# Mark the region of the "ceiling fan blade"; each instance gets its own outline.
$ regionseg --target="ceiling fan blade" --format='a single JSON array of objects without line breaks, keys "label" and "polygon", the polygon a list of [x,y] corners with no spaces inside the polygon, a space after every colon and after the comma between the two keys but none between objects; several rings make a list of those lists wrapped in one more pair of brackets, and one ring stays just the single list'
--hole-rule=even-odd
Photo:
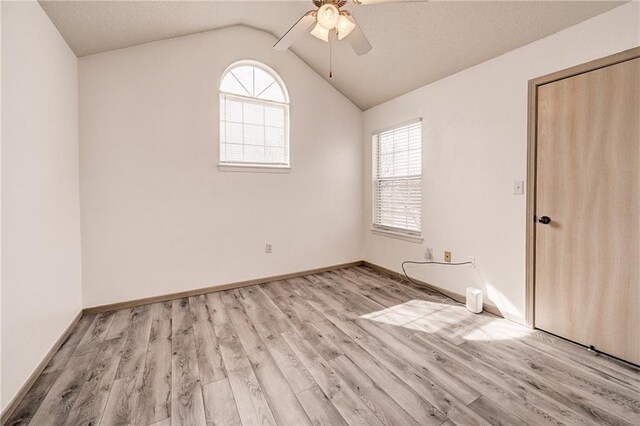
[{"label": "ceiling fan blade", "polygon": [[312,24],[316,22],[315,10],[306,13],[279,39],[273,47],[277,50],[285,50],[289,48],[298,38],[308,31]]},{"label": "ceiling fan blade", "polygon": [[370,43],[362,31],[360,27],[351,16],[352,21],[355,23],[355,27],[344,39],[349,42],[356,54],[360,56],[365,54],[369,52],[372,48]]}]

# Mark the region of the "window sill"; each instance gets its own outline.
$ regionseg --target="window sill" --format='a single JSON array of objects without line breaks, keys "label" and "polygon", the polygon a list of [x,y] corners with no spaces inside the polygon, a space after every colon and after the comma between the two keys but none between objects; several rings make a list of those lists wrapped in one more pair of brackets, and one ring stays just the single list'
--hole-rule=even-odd
[{"label": "window sill", "polygon": [[423,243],[424,239],[420,236],[407,234],[396,232],[385,230],[374,228],[372,228],[371,231],[373,234],[388,237],[397,239],[418,244]]},{"label": "window sill", "polygon": [[292,170],[290,166],[280,166],[258,165],[236,164],[218,164],[218,170],[225,172],[239,172],[262,173],[288,173]]}]

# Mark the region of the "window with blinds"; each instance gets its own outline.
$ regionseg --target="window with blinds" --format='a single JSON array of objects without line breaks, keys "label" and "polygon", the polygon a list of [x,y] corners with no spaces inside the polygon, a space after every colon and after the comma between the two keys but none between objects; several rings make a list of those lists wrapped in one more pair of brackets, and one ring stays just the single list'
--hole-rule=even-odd
[{"label": "window with blinds", "polygon": [[220,163],[224,165],[259,166],[289,167],[289,102],[284,84],[274,71],[262,64],[244,61],[233,65],[227,71],[221,80],[220,91]]},{"label": "window with blinds", "polygon": [[421,176],[421,150],[422,142],[421,129],[421,120],[417,120],[389,130],[382,131],[373,135],[373,177],[374,181],[373,202],[373,229],[378,229],[415,235],[421,235],[421,198],[422,193]]}]

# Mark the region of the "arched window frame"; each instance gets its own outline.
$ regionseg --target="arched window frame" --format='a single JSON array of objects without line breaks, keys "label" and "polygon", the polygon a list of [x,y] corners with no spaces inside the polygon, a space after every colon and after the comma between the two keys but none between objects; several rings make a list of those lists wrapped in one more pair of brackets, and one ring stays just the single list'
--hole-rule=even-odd
[{"label": "arched window frame", "polygon": [[[289,96],[285,83],[276,71],[263,63],[252,60],[241,60],[230,65],[221,76],[218,87],[220,112],[219,117],[220,132],[219,147],[219,166],[220,170],[233,169],[237,167],[261,169],[286,170],[290,168],[289,114]],[[244,116],[245,104],[261,106],[265,112],[269,108],[282,111],[283,148],[284,152],[282,159],[278,154],[276,162],[268,160],[266,152],[270,149],[274,151],[280,147],[267,145],[267,138],[266,133],[268,127],[275,128],[266,124],[266,117],[263,125],[264,129],[264,159],[261,161],[246,155],[245,148],[250,146],[254,149],[260,149],[255,145],[248,144],[245,137],[245,129],[249,126],[259,126],[254,124],[247,123]],[[280,89],[283,101],[264,99],[246,94],[233,93],[223,90],[223,82],[232,72],[241,67],[251,67],[261,70],[274,80]],[[242,147],[243,153],[240,159],[237,154],[228,156],[225,151],[229,144],[238,145],[237,143],[228,143],[227,124],[242,125]],[[231,122],[225,114],[227,110],[225,106],[227,101],[242,103],[242,121],[238,122]],[[255,95],[255,70],[253,76],[252,95]]]}]

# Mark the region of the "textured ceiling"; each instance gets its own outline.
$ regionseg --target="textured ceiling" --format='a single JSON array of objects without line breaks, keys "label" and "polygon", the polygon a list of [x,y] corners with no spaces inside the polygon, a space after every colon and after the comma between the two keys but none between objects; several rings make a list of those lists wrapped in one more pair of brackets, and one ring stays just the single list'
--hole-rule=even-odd
[{"label": "textured ceiling", "polygon": [[[360,108],[364,110],[446,76],[524,45],[611,9],[623,3],[607,1],[465,1],[432,1],[421,2],[357,5],[350,3],[346,7],[351,12],[373,45],[373,49],[366,55],[357,57],[348,44],[340,42],[334,47],[332,84]],[[103,1],[40,1],[43,8],[76,54],[82,56],[187,34],[240,24],[264,30],[279,37],[305,12],[313,8],[311,1],[215,1],[203,2],[181,1]],[[328,80],[329,46],[308,34],[292,46],[292,51]]]}]

